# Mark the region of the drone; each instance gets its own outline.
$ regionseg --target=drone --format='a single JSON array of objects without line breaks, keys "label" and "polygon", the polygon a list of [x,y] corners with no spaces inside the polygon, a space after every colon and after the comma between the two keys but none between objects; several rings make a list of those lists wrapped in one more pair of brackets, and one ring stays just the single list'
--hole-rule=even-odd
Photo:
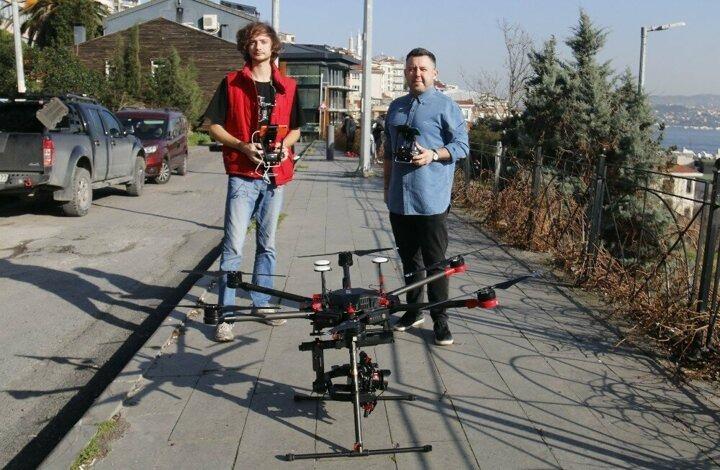
[{"label": "drone", "polygon": [[[432,308],[477,308],[492,309],[498,305],[496,290],[503,290],[527,279],[536,277],[540,274],[535,272],[478,289],[461,297],[433,303],[402,304],[399,296],[408,291],[425,285],[438,279],[466,272],[465,256],[482,250],[477,250],[453,256],[423,269],[428,272],[425,278],[390,291],[386,289],[382,266],[390,260],[383,256],[373,257],[372,262],[377,268],[377,288],[352,288],[350,268],[353,264],[353,255],[361,256],[388,251],[393,247],[300,256],[302,258],[337,255],[343,273],[341,289],[328,290],[326,274],[332,270],[329,259],[314,260],[314,269],[321,277],[321,292],[309,297],[261,286],[243,281],[243,275],[251,274],[238,271],[188,271],[214,277],[227,275],[228,287],[263,293],[299,304],[297,310],[265,314],[261,316],[253,312],[253,307],[229,306],[202,303],[184,306],[203,309],[204,324],[216,325],[220,322],[235,322],[280,319],[306,319],[311,321],[313,340],[301,343],[298,350],[311,352],[315,379],[312,384],[313,395],[295,392],[294,401],[332,401],[351,402],[353,407],[355,441],[351,449],[324,453],[285,454],[286,460],[335,458],[432,451],[431,445],[370,449],[364,448],[361,419],[368,417],[381,400],[414,401],[415,395],[385,395],[388,385],[389,370],[380,368],[376,362],[359,348],[394,343],[394,332],[390,322],[392,314],[409,310],[428,310]],[[326,370],[323,352],[328,349],[348,349],[350,362]],[[328,334],[330,339],[320,338]]]}]

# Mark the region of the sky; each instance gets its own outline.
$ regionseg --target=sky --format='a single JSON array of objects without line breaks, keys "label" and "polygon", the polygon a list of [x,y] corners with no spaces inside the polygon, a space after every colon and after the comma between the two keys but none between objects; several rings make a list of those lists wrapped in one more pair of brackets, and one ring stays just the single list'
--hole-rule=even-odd
[{"label": "sky", "polygon": [[[434,52],[438,60],[439,79],[464,87],[482,72],[502,73],[505,56],[504,43],[497,22],[503,19],[519,25],[528,32],[537,47],[553,35],[557,38],[562,56],[568,58],[569,50],[564,43],[578,22],[580,8],[587,12],[594,24],[605,29],[608,34],[605,46],[600,55],[601,60],[608,61],[619,75],[628,67],[635,76],[638,72],[641,26],[646,26],[684,21],[685,27],[649,33],[646,57],[645,90],[654,95],[720,93],[720,0],[544,0],[373,0],[373,55],[384,54],[402,57],[413,47],[424,47]],[[347,47],[349,37],[363,30],[364,0],[280,0],[280,31],[296,34],[297,43],[327,44]],[[235,0],[257,7],[263,21],[271,22],[271,0]]]}]

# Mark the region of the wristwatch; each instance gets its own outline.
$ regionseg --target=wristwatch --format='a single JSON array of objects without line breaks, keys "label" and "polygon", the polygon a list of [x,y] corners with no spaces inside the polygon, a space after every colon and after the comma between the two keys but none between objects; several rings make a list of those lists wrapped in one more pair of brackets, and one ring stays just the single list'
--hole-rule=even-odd
[{"label": "wristwatch", "polygon": [[432,149],[431,151],[433,155],[432,158],[433,161],[438,161],[440,157],[439,156],[438,152],[436,150]]}]

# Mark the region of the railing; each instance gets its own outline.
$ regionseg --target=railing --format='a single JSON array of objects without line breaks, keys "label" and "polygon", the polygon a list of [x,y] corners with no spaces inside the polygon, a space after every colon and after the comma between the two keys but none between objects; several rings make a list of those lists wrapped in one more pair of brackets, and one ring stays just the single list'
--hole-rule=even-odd
[{"label": "railing", "polygon": [[644,319],[646,328],[662,341],[677,342],[682,354],[712,349],[719,306],[720,254],[718,248],[720,220],[720,173],[716,170],[711,181],[697,177],[618,165],[601,156],[592,162],[584,156],[570,153],[548,156],[538,149],[521,159],[499,146],[473,143],[469,158],[463,163],[459,197],[480,212],[486,224],[500,228],[511,241],[535,249],[552,252],[558,260],[575,275],[578,284],[593,284],[609,295],[617,296],[623,311]]}]

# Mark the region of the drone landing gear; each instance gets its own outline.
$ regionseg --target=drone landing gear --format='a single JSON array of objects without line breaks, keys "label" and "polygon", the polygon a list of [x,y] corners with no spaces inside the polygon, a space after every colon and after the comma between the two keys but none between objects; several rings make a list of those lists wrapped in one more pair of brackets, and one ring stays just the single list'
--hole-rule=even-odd
[{"label": "drone landing gear", "polygon": [[[375,390],[385,390],[387,386],[386,376],[390,375],[390,371],[377,369],[377,365],[363,352],[358,350],[358,346],[368,346],[392,342],[392,332],[381,331],[373,332],[347,332],[342,339],[324,341],[318,340],[301,344],[300,350],[312,350],[313,364],[317,377],[313,385],[313,390],[323,395],[311,395],[296,393],[294,397],[295,401],[340,401],[353,403],[355,436],[355,443],[352,450],[325,453],[287,454],[286,458],[290,461],[301,459],[317,459],[343,457],[362,457],[376,455],[417,452],[431,452],[432,445],[387,448],[383,449],[365,449],[363,445],[362,427],[361,418],[369,416],[378,401],[415,401],[415,396],[410,394],[389,396],[375,394]],[[323,349],[348,347],[350,354],[350,363],[325,372]],[[348,384],[333,384],[331,379],[346,376],[350,379]]]}]

